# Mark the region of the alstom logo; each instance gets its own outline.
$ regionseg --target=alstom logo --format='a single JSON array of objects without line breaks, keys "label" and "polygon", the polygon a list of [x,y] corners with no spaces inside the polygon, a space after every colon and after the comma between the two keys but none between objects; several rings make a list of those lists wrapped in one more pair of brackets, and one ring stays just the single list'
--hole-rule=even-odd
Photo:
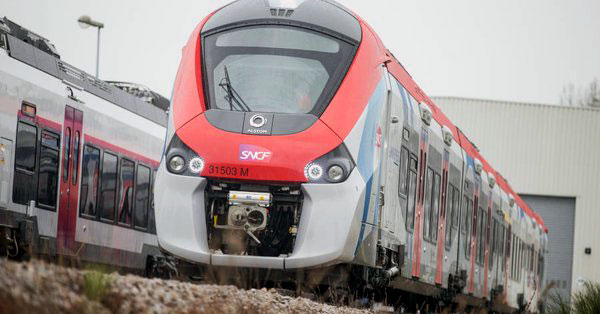
[{"label": "alstom logo", "polygon": [[258,146],[245,144],[241,144],[239,151],[239,157],[240,161],[248,161],[265,162],[269,162],[272,156],[272,152],[265,148]]}]

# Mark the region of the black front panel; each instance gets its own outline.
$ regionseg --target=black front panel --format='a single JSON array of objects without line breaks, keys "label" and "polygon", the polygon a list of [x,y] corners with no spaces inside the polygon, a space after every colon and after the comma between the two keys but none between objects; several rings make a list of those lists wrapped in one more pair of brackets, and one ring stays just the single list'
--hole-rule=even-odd
[{"label": "black front panel", "polygon": [[[292,134],[304,131],[314,124],[318,118],[311,114],[267,114],[252,112],[226,111],[215,109],[209,109],[205,114],[208,121],[214,126],[219,129],[230,132],[258,135],[283,135]],[[256,128],[250,124],[250,119],[257,114],[263,115],[267,120],[264,126]]]}]

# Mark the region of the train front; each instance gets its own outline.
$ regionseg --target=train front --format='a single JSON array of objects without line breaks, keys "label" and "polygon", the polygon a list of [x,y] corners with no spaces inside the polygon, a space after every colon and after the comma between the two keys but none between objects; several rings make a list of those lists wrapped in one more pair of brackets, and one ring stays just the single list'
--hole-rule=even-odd
[{"label": "train front", "polygon": [[382,71],[375,57],[379,49],[372,35],[364,33],[359,21],[350,13],[333,3],[314,0],[287,1],[242,0],[226,6],[204,20],[192,35],[184,50],[174,89],[164,154],[155,184],[155,202],[157,233],[160,247],[167,253],[188,262],[207,265],[278,269],[294,269],[352,262],[357,254],[364,231],[364,217],[368,206],[368,181],[373,172],[371,165],[357,165],[358,156],[375,150],[378,142],[376,127],[366,127],[367,105],[381,86]]}]

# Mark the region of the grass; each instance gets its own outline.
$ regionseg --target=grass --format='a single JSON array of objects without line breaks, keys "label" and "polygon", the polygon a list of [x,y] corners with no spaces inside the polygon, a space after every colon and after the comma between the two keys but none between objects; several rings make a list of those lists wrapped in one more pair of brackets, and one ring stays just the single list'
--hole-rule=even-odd
[{"label": "grass", "polygon": [[84,281],[83,286],[84,292],[87,298],[93,301],[100,301],[104,295],[108,292],[111,283],[110,281],[110,277],[102,272],[98,271],[87,271],[84,275]]},{"label": "grass", "polygon": [[570,302],[559,294],[557,293],[550,296],[550,300],[547,312],[551,314],[566,314],[570,313],[575,314],[593,314],[600,313],[600,283],[585,282],[583,289],[572,295]]}]

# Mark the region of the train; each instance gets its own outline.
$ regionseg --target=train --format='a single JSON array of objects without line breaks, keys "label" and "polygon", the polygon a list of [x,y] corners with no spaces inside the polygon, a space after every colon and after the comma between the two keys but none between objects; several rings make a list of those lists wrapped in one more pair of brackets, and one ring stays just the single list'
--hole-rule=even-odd
[{"label": "train", "polygon": [[49,40],[5,18],[0,23],[0,255],[18,259],[35,257],[79,265],[86,263],[106,265],[136,272],[151,274],[163,269],[165,261],[158,248],[154,220],[152,191],[161,154],[167,119],[165,110],[168,105],[167,99],[136,84],[120,82],[107,83],[65,62]]},{"label": "train", "polygon": [[543,310],[542,284],[548,231],[541,217],[518,196],[505,178],[486,161],[475,144],[432,102],[366,21],[334,0],[237,0],[215,11],[201,21],[185,44],[175,82],[168,116],[165,146],[155,180],[156,235],[161,252],[176,259],[191,276],[221,280],[246,274],[260,274],[260,284],[299,291],[307,288],[357,301],[373,296],[402,311],[438,311],[442,305],[459,312],[482,308],[497,312],[533,312]]}]

